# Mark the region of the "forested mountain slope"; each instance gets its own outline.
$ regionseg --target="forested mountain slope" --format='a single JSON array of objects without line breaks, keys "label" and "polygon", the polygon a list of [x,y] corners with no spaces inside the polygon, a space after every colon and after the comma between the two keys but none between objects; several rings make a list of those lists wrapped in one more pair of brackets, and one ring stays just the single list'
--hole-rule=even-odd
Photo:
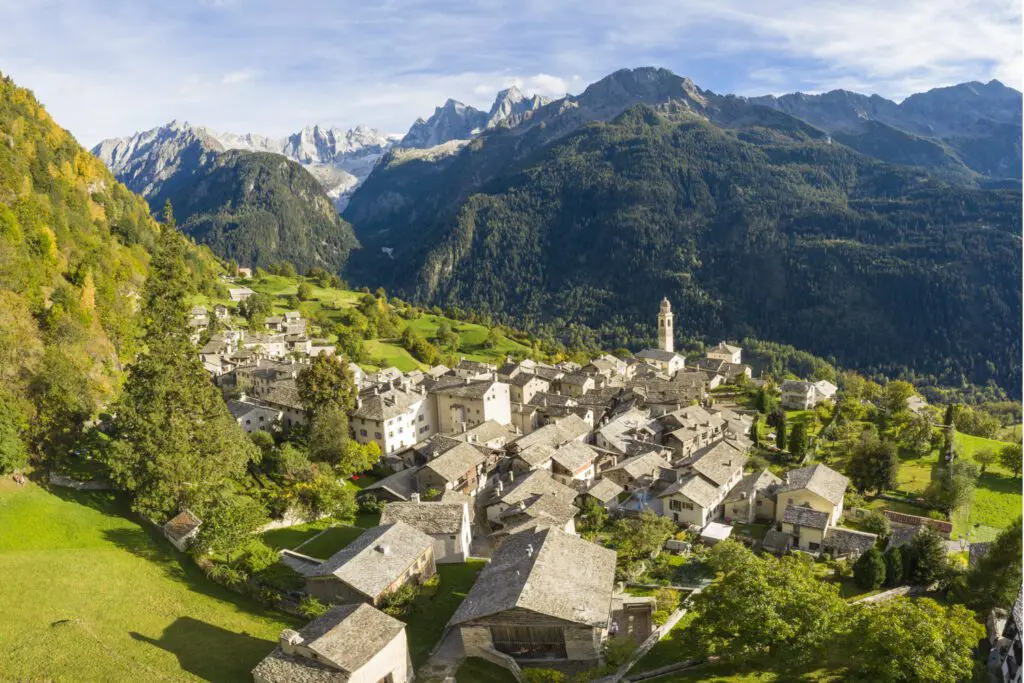
[{"label": "forested mountain slope", "polygon": [[[27,445],[61,455],[91,413],[110,399],[121,381],[121,365],[138,351],[138,298],[148,270],[149,253],[160,231],[145,202],[116,181],[109,171],[53,121],[29,91],[16,86],[10,79],[0,76],[0,407],[0,466],[24,457]],[[209,254],[192,248],[188,255],[196,287],[212,292],[217,264]]]},{"label": "forested mountain slope", "polygon": [[290,262],[303,272],[313,267],[322,267],[333,273],[339,273],[347,259],[349,251],[357,245],[352,229],[337,213],[332,202],[312,175],[297,163],[275,154],[262,152],[230,151],[213,156],[189,182],[155,196],[157,200],[170,199],[179,218],[180,229],[224,258],[234,259],[243,266],[265,266],[282,260]]},{"label": "forested mountain slope", "polygon": [[176,122],[168,125],[121,139],[107,140],[94,148],[93,153],[103,160],[129,188],[142,194],[156,213],[168,198],[173,202],[179,227],[201,244],[208,244],[220,257],[236,259],[243,266],[266,266],[286,259],[303,271],[319,266],[337,274],[345,264],[350,250],[358,244],[349,225],[340,218],[330,197],[312,174],[297,162],[276,153],[229,150],[208,130]]},{"label": "forested mountain slope", "polygon": [[920,171],[879,162],[850,149],[788,115],[731,98],[712,107],[701,105],[699,89],[690,102],[631,109],[611,123],[590,123],[565,136],[530,144],[530,136],[551,135],[540,126],[527,133],[504,131],[482,137],[444,164],[417,168],[413,160],[390,172],[392,194],[374,193],[376,170],[352,200],[348,210],[364,244],[394,246],[393,258],[367,250],[362,276],[425,301],[450,303],[557,325],[568,320],[600,328],[606,346],[647,344],[657,300],[672,298],[681,334],[709,339],[751,336],[788,343],[860,368],[905,366],[958,383],[962,375],[980,384],[993,379],[1015,393],[1020,382],[1020,190],[985,190],[946,183]]}]

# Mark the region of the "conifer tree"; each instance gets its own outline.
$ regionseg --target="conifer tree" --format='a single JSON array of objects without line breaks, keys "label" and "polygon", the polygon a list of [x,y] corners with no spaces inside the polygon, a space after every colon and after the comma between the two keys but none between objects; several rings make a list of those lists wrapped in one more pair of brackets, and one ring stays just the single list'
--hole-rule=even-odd
[{"label": "conifer tree", "polygon": [[131,366],[121,395],[114,408],[114,439],[104,456],[116,484],[133,495],[133,508],[153,520],[162,521],[187,506],[200,516],[228,480],[244,473],[247,464],[256,454],[256,449],[231,417],[221,396],[208,377],[191,342],[187,325],[189,283],[184,238],[177,232],[169,204],[165,206],[164,223],[145,288],[143,300],[144,351]]}]

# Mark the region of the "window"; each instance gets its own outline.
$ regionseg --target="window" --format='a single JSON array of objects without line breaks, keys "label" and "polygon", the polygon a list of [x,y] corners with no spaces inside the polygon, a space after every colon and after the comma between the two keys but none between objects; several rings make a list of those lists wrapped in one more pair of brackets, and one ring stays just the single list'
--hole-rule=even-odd
[{"label": "window", "polygon": [[388,434],[389,438],[394,437],[394,431],[389,431]]},{"label": "window", "polygon": [[819,550],[820,546],[820,543],[810,542],[808,546],[810,551],[815,551]]},{"label": "window", "polygon": [[428,431],[429,429],[429,427],[425,425],[419,429],[420,433],[424,433]]},{"label": "window", "polygon": [[367,435],[367,430],[363,429],[361,430],[360,431],[360,435],[364,437],[368,436]]},{"label": "window", "polygon": [[420,422],[424,421],[425,417],[426,416],[422,414],[420,415],[419,415],[418,419]]},{"label": "window", "polygon": [[763,501],[759,499],[756,502],[756,506],[760,507],[761,506],[762,506]]},{"label": "window", "polygon": [[[678,511],[682,509],[681,501],[674,499],[670,499],[670,509],[674,511]],[[675,518],[678,519],[678,515],[676,515]]]},{"label": "window", "polygon": [[793,504],[793,498],[788,498],[787,501],[788,504]]},{"label": "window", "polygon": [[380,439],[382,438],[382,434],[379,432],[375,432],[375,437],[376,439]]}]

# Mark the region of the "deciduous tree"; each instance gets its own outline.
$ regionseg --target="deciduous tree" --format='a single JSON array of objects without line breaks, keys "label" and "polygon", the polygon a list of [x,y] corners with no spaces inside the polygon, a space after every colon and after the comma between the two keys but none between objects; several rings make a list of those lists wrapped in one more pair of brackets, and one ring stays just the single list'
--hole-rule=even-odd
[{"label": "deciduous tree", "polygon": [[312,359],[309,366],[300,371],[296,380],[296,386],[300,401],[307,414],[314,420],[318,411],[336,408],[343,413],[349,413],[355,406],[358,392],[346,359],[340,356],[318,355]]}]

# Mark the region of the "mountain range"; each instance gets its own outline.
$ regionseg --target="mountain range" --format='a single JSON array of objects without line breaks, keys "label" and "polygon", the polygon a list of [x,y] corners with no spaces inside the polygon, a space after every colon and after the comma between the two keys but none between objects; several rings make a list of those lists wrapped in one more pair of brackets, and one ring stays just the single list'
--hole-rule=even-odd
[{"label": "mountain range", "polygon": [[[1021,93],[995,81],[940,88],[896,102],[844,91],[764,97],[721,96],[663,68],[618,70],[576,94],[549,102],[508,89],[487,113],[450,100],[401,138],[378,136],[364,148],[373,168],[340,205],[354,235],[337,243],[342,250],[360,242],[345,266],[348,279],[419,301],[472,307],[564,337],[580,322],[599,333],[587,343],[636,347],[650,343],[649,306],[666,294],[678,305],[680,326],[695,338],[752,336],[786,342],[862,369],[908,368],[954,383],[967,379],[1016,387],[1020,378],[1020,259]],[[96,151],[130,185],[152,200],[163,168],[176,177],[222,147],[277,150],[313,172],[357,151],[344,135],[313,127],[302,145],[266,144],[257,136],[217,136],[200,129],[156,133],[154,140],[104,142]],[[213,247],[226,254],[232,235],[221,230]]]}]

